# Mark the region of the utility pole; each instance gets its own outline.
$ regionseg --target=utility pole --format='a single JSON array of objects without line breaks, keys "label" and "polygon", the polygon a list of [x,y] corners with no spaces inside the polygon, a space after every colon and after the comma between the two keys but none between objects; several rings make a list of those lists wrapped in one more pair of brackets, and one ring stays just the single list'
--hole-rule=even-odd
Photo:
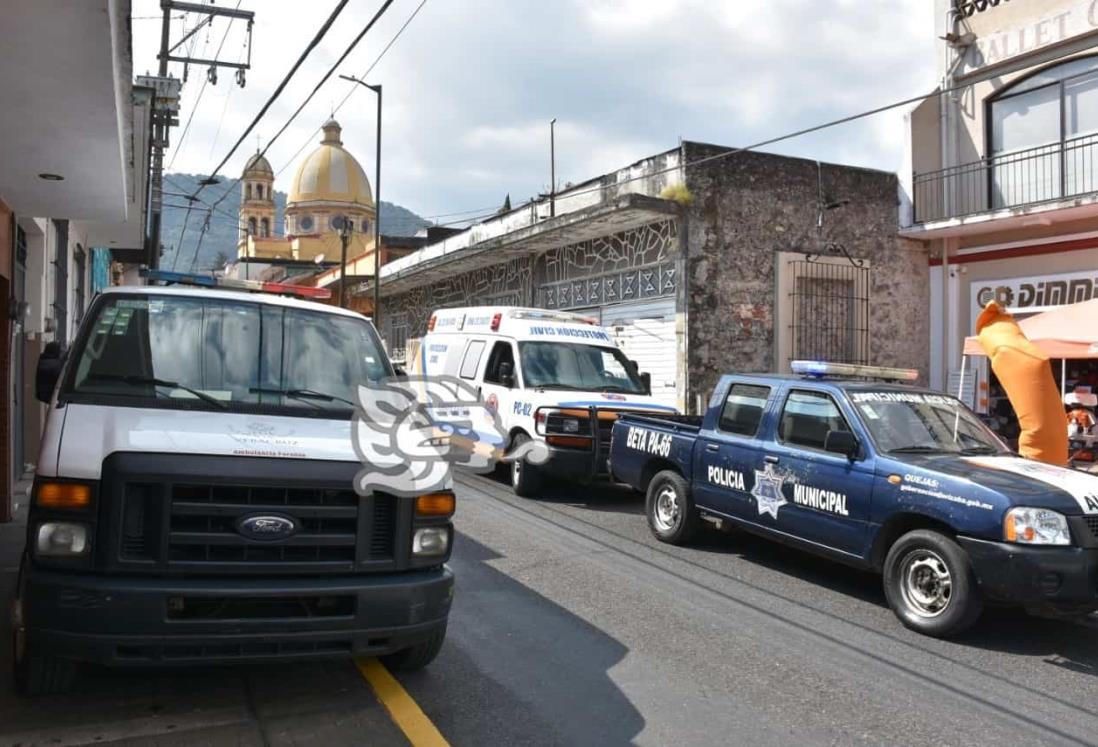
[{"label": "utility pole", "polygon": [[380,186],[382,134],[382,85],[371,85],[353,76],[339,75],[340,78],[359,84],[375,92],[377,96],[375,177],[374,190],[375,211],[374,230],[374,262],[373,285],[373,307],[372,318],[375,328],[380,331],[380,290],[381,242],[380,226],[381,202],[380,197],[381,193]]},{"label": "utility pole", "polygon": [[[146,240],[146,257],[148,265],[154,269],[159,266],[162,215],[163,165],[165,151],[169,145],[169,130],[178,124],[179,103],[182,83],[179,79],[169,76],[168,65],[171,61],[184,63],[184,80],[187,73],[187,66],[192,63],[208,65],[207,80],[216,86],[218,66],[236,69],[236,81],[242,88],[245,84],[245,71],[250,68],[251,40],[254,12],[174,0],[160,0],[160,6],[163,14],[157,76],[138,76],[137,83],[155,90],[152,118],[149,233]],[[193,58],[184,54],[174,54],[186,41],[217,16],[246,20],[248,57],[244,62],[223,62],[216,59]],[[172,46],[171,44],[171,19],[173,11],[202,14],[206,17]]]},{"label": "utility pole", "polygon": [[555,188],[556,184],[555,175],[555,126],[556,118],[554,117],[550,122],[550,138],[551,182],[549,194],[550,198],[550,217],[555,217]]}]

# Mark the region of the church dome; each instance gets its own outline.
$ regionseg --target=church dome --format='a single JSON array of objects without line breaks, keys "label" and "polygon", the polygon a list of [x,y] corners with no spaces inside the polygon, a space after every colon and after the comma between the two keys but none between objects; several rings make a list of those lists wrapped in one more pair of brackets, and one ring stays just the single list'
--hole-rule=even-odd
[{"label": "church dome", "polygon": [[244,168],[243,176],[265,176],[273,179],[274,175],[273,169],[269,161],[258,151],[247,162]]},{"label": "church dome", "polygon": [[287,200],[287,206],[314,201],[358,204],[364,206],[373,206],[372,192],[363,168],[355,158],[343,148],[341,138],[341,127],[333,118],[323,125],[324,136],[319,146],[303,159],[295,175]]}]

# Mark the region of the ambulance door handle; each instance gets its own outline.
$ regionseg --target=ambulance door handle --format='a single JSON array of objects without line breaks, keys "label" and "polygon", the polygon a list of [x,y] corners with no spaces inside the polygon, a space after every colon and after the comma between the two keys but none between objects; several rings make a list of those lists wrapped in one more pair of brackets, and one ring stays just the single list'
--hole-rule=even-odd
[{"label": "ambulance door handle", "polygon": [[706,450],[710,452],[715,452],[719,451],[719,445],[714,443],[706,443]]},{"label": "ambulance door handle", "polygon": [[776,464],[779,462],[779,458],[777,456],[769,455],[764,456],[764,462],[772,464]]}]

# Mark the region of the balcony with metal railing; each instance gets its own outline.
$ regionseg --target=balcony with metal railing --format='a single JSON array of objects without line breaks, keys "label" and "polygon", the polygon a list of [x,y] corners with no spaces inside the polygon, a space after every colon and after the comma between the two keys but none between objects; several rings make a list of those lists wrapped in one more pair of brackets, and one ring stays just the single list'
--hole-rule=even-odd
[{"label": "balcony with metal railing", "polygon": [[914,224],[923,224],[1060,202],[1090,196],[1098,197],[1098,134],[1091,134],[1048,145],[1000,154],[977,161],[914,175],[913,180]]}]

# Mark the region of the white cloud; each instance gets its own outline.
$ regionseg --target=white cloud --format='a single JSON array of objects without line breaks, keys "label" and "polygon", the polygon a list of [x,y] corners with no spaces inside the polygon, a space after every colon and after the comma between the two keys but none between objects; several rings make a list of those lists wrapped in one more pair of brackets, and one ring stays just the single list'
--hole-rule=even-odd
[{"label": "white cloud", "polygon": [[[886,3],[761,0],[430,0],[369,78],[385,86],[383,196],[428,216],[500,203],[509,192],[516,203],[548,187],[548,121],[557,116],[558,178],[580,182],[676,145],[680,137],[730,145],[744,145],[932,89],[935,75],[933,4],[925,0],[898,0]],[[245,89],[232,89],[229,74],[205,93],[175,170],[206,171],[219,161],[326,17],[328,8],[293,0],[243,0],[243,7],[256,10],[254,66]],[[887,169],[900,166],[904,138],[902,110],[772,147],[775,151]],[[354,0],[257,130],[268,140],[379,5],[380,0]],[[276,185],[287,189],[296,154],[352,85],[333,78],[269,152],[276,169],[289,164]],[[369,92],[358,90],[338,113],[347,146],[373,174],[375,100]],[[361,74],[415,8],[419,0],[399,0],[339,71]],[[155,69],[160,26],[154,21],[135,21],[135,70]],[[198,70],[184,89],[183,120],[189,115],[204,74]],[[224,171],[235,176],[256,144],[250,136]],[[134,0],[134,16],[155,15],[157,0]],[[229,105],[212,157],[210,148],[227,94]],[[215,27],[209,44],[216,45],[224,25]]]}]

